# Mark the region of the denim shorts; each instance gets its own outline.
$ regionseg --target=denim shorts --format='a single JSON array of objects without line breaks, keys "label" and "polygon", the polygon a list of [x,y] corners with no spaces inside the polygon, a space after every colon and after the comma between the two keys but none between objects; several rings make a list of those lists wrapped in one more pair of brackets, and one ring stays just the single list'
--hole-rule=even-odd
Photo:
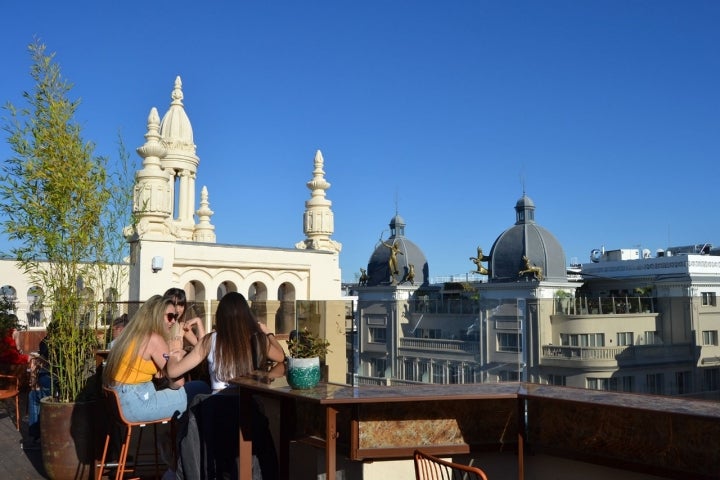
[{"label": "denim shorts", "polygon": [[133,422],[152,421],[181,414],[187,409],[187,397],[186,390],[182,388],[176,390],[168,388],[157,391],[152,381],[140,384],[118,384],[113,387],[118,394],[122,411],[126,419]]}]

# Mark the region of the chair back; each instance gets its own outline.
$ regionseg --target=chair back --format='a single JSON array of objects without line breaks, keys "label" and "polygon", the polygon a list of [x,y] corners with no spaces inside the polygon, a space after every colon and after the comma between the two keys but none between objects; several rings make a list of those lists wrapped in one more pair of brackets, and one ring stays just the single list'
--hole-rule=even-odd
[{"label": "chair back", "polygon": [[157,423],[167,423],[171,421],[172,417],[165,418],[147,421],[130,421],[124,416],[120,402],[119,396],[116,390],[107,386],[103,386],[103,391],[110,414],[113,418],[128,426],[147,425]]},{"label": "chair back", "polygon": [[20,380],[17,375],[5,374],[0,374],[0,399],[7,399],[15,397],[19,394],[19,386]]},{"label": "chair back", "polygon": [[117,392],[113,389],[107,386],[103,386],[103,392],[110,417],[126,425],[130,424],[124,416],[122,410]]},{"label": "chair back", "polygon": [[416,480],[488,480],[484,471],[479,468],[457,463],[446,461],[418,450],[414,451],[414,463],[416,476]]}]

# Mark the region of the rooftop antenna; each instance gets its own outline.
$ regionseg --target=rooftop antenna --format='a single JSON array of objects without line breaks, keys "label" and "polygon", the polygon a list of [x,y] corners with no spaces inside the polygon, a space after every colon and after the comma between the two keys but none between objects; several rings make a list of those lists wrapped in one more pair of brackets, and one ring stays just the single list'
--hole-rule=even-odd
[{"label": "rooftop antenna", "polygon": [[524,169],[524,164],[521,168],[520,175],[520,181],[522,189],[522,195],[525,196],[526,192],[525,178]]}]

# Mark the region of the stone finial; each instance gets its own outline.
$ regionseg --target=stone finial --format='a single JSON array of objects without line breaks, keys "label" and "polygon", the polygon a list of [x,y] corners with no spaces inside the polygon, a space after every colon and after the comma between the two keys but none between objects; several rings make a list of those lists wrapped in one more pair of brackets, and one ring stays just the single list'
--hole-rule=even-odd
[{"label": "stone finial", "polygon": [[196,212],[198,219],[198,223],[195,227],[193,237],[193,241],[208,243],[216,243],[216,236],[214,232],[215,227],[210,223],[210,218],[214,213],[209,207],[209,197],[207,187],[203,185],[201,192],[200,208]]},{"label": "stone finial", "polygon": [[320,150],[317,150],[314,159],[313,178],[305,184],[311,191],[311,198],[305,202],[305,209],[303,221],[303,229],[306,236],[305,240],[296,244],[296,248],[303,249],[325,250],[335,252],[341,252],[341,244],[329,238],[334,231],[334,219],[331,207],[332,202],[326,198],[326,190],[330,188],[330,183],[325,180],[323,167],[324,159]]}]

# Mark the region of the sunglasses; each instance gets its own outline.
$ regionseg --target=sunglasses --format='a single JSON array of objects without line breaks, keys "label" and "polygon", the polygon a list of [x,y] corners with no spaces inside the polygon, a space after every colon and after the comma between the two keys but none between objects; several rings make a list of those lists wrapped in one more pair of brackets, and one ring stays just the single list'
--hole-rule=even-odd
[{"label": "sunglasses", "polygon": [[172,312],[165,314],[167,320],[170,321],[176,321],[178,317],[178,316],[176,313]]}]

